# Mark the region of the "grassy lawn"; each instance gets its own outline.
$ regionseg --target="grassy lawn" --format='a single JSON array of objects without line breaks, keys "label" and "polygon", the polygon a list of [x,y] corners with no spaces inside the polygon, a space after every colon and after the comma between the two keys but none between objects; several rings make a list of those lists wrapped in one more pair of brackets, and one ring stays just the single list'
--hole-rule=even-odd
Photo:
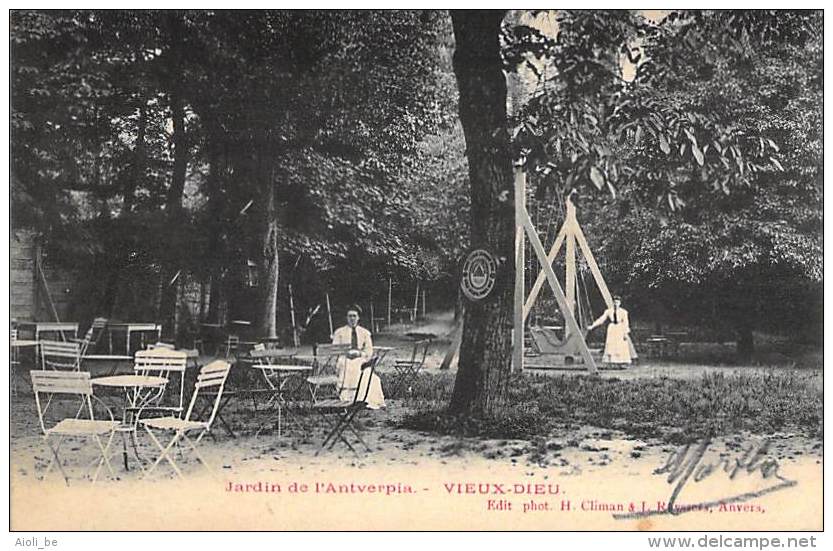
[{"label": "grassy lawn", "polygon": [[406,402],[410,413],[397,422],[403,428],[445,434],[486,438],[532,439],[575,426],[587,425],[621,431],[636,438],[657,438],[676,445],[707,436],[719,436],[743,431],[761,435],[789,432],[809,437],[822,437],[822,390],[811,381],[812,376],[800,371],[774,371],[763,373],[738,374],[708,373],[693,379],[650,378],[626,380],[567,374],[552,376],[513,373],[507,402],[491,419],[458,418],[444,412],[453,388],[453,374],[422,373]]}]

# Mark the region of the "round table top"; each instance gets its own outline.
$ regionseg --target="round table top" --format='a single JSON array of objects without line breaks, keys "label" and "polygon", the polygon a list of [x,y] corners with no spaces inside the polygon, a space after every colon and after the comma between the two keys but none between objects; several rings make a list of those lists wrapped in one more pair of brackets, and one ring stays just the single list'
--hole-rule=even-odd
[{"label": "round table top", "polygon": [[121,375],[101,377],[91,379],[91,383],[95,385],[113,387],[158,387],[166,385],[168,381],[166,378],[155,376],[133,375]]}]

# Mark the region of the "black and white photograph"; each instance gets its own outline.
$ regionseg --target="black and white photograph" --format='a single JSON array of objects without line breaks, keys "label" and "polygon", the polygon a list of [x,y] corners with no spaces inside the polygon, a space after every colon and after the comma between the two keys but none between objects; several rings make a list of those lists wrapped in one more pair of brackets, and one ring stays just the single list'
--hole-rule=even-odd
[{"label": "black and white photograph", "polygon": [[58,545],[36,539],[50,532],[275,531],[721,532],[731,547],[731,532],[786,531],[798,539],[823,529],[823,172],[824,10],[760,9],[386,9],[9,9],[9,361],[8,382],[9,520],[13,549]]}]

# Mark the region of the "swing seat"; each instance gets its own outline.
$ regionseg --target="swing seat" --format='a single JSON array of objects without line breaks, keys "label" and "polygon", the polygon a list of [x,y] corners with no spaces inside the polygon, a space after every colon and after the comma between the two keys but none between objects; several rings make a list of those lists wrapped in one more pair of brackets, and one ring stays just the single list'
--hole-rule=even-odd
[{"label": "swing seat", "polygon": [[580,340],[577,335],[572,335],[565,339],[560,339],[555,332],[558,327],[546,326],[531,326],[529,329],[533,342],[539,353],[543,355],[550,354],[555,354],[569,356],[575,356],[580,359]]},{"label": "swing seat", "polygon": [[[536,358],[533,365],[526,364],[525,368],[533,369],[587,370],[581,354],[581,341],[577,335],[571,335],[566,340],[560,339],[556,333],[558,326],[530,326],[528,331],[537,354],[527,356]],[[598,350],[590,350],[595,355],[600,357]]]}]

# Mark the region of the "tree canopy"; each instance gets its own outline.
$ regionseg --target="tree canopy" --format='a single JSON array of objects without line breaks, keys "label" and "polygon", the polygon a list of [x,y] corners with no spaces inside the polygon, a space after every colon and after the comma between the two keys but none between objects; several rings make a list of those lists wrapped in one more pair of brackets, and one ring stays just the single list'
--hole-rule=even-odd
[{"label": "tree canopy", "polygon": [[[454,296],[460,255],[471,245],[501,241],[486,234],[503,228],[499,219],[480,227],[483,216],[469,185],[478,169],[471,130],[488,117],[505,122],[511,145],[493,169],[502,171],[523,152],[534,184],[530,203],[546,203],[576,188],[582,195],[580,216],[606,275],[646,317],[714,325],[748,336],[755,327],[804,334],[820,316],[822,188],[822,15],[811,11],[523,11],[487,15],[503,21],[489,31],[469,26],[455,37],[448,13],[436,11],[62,11],[12,11],[11,184],[14,228],[36,228],[53,261],[76,270],[87,288],[75,314],[171,319],[187,284],[200,284],[210,297],[205,316],[217,320],[224,310],[253,311],[265,334],[275,331],[279,266],[312,286],[373,296],[373,281],[387,277],[435,280],[446,296]],[[463,66],[452,67],[452,56],[466,32],[474,43],[497,40],[502,70],[510,79],[508,116],[475,103],[457,104]],[[253,269],[261,285],[249,289]],[[504,75],[491,71],[500,86]]]}]

